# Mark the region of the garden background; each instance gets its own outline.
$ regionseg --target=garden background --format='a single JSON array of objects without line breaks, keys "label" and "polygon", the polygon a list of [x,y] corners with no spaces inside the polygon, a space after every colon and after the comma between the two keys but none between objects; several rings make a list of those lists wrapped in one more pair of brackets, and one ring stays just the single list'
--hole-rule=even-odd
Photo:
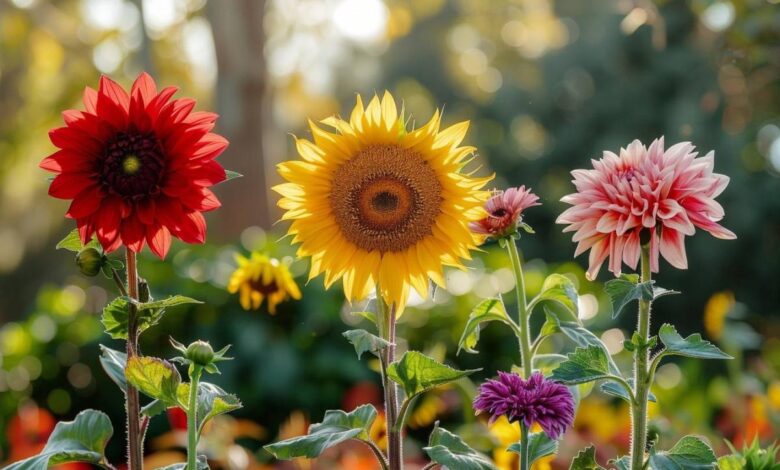
[{"label": "garden background", "polygon": [[[293,261],[292,268],[303,291],[303,300],[283,303],[276,314],[245,312],[224,287],[235,265],[233,255],[260,248],[281,259],[293,255],[269,187],[280,181],[273,165],[295,155],[290,133],[308,137],[305,121],[348,112],[356,92],[366,96],[389,88],[418,123],[427,120],[436,107],[444,106],[444,124],[472,120],[467,143],[477,146],[482,172],[497,172],[496,187],[526,184],[542,197],[543,206],[528,211],[525,221],[537,230],[518,243],[527,261],[527,289],[533,295],[548,272],[572,273],[579,280],[581,318],[604,340],[620,365],[631,362],[621,343],[633,320],[629,314],[614,322],[600,284],[584,279],[585,259],[572,260],[574,245],[553,221],[565,206],[557,200],[572,190],[569,171],[638,138],[646,142],[665,134],[667,143],[690,140],[703,152],[715,150],[715,170],[732,178],[720,200],[727,212],[723,224],[739,236],[727,244],[700,233],[687,242],[690,270],[663,270],[658,284],[686,293],[657,302],[652,327],[672,320],[683,335],[699,331],[737,358],[732,362],[681,360],[661,367],[654,391],[664,406],[653,427],[667,445],[687,431],[707,436],[719,455],[726,451],[724,437],[740,445],[756,436],[769,443],[780,433],[780,36],[780,4],[775,0],[610,1],[348,0],[56,0],[0,0],[0,463],[16,460],[38,451],[57,420],[72,418],[80,408],[96,407],[109,413],[117,431],[108,448],[111,461],[122,460],[123,399],[98,364],[98,343],[111,343],[98,320],[112,284],[80,276],[70,253],[53,247],[73,226],[63,217],[65,202],[46,197],[47,176],[36,164],[53,150],[46,133],[61,123],[60,109],[77,107],[84,85],[96,86],[101,72],[128,86],[140,70],[150,71],[160,85],[179,84],[182,95],[198,97],[198,109],[215,109],[221,116],[216,129],[232,142],[220,162],[245,176],[215,189],[224,207],[209,215],[208,244],[196,248],[176,242],[165,264],[144,252],[140,271],[160,297],[175,292],[205,300],[206,305],[178,307],[143,338],[144,353],[170,357],[169,332],[183,342],[206,337],[216,346],[231,343],[236,360],[225,364],[215,382],[242,397],[244,409],[216,421],[203,439],[214,468],[276,468],[260,445],[305,432],[309,418],[317,422],[325,410],[381,400],[377,377],[340,334],[363,321],[335,290],[325,293],[321,277],[306,284],[306,261]],[[511,291],[514,279],[498,246],[487,245],[464,272],[449,272],[447,291],[438,290],[433,300],[415,300],[399,326],[410,346],[463,368],[483,367],[475,381],[510,368],[517,352],[511,332],[494,325],[483,331],[479,355],[457,354],[457,341],[471,309],[478,299]],[[434,393],[419,402],[411,421],[411,446],[439,420],[506,466],[513,456],[492,449],[517,437],[509,425],[489,429],[470,410],[474,389],[462,384]],[[593,440],[605,457],[625,453],[630,429],[627,408],[615,399],[589,390],[557,461],[537,463],[537,468],[566,468],[573,452]],[[150,466],[183,460],[184,436],[179,416],[170,413],[168,420],[153,420],[147,450]],[[367,449],[346,446],[321,459],[320,468],[370,469],[374,464]],[[549,342],[545,352],[560,352],[564,343]]]}]

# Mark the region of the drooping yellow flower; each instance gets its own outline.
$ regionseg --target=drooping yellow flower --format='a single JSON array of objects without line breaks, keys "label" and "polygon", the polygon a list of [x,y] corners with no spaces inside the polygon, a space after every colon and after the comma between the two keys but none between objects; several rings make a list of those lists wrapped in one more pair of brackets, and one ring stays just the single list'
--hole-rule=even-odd
[{"label": "drooping yellow flower", "polygon": [[266,298],[268,310],[271,314],[275,314],[277,305],[289,298],[300,299],[301,293],[290,272],[288,267],[274,258],[270,258],[264,254],[253,252],[249,258],[239,255],[235,255],[238,266],[230,278],[228,285],[228,293],[239,293],[241,306],[246,310],[258,310]]},{"label": "drooping yellow flower", "polygon": [[286,182],[273,188],[283,196],[277,205],[286,211],[282,220],[293,220],[288,232],[300,246],[297,255],[311,258],[310,279],[324,272],[326,288],[342,278],[347,300],[363,299],[378,284],[382,298],[389,304],[395,304],[400,315],[412,286],[422,297],[427,296],[429,279],[444,286],[442,265],[462,266],[461,260],[470,258],[469,251],[477,246],[475,236],[469,231],[468,223],[484,216],[482,205],[490,194],[482,189],[493,177],[477,178],[463,172],[464,166],[472,160],[475,148],[460,145],[468,129],[468,122],[462,122],[441,130],[438,110],[428,123],[415,130],[406,131],[403,113],[398,112],[393,97],[386,91],[382,100],[375,96],[365,108],[359,95],[348,122],[333,116],[322,121],[329,131],[310,121],[313,140],[297,139],[296,146],[302,160],[287,161],[277,167]]},{"label": "drooping yellow flower", "polygon": [[705,307],[704,320],[705,329],[710,337],[718,341],[722,336],[726,318],[733,308],[735,304],[735,298],[733,293],[729,291],[723,291],[713,294],[707,302]]}]

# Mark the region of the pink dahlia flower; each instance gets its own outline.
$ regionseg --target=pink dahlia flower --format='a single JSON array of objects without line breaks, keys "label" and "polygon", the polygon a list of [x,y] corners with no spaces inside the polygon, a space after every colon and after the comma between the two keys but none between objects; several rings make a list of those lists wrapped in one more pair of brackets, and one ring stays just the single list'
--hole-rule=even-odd
[{"label": "pink dahlia flower", "polygon": [[593,169],[587,170],[579,169],[572,172],[577,192],[563,197],[561,201],[573,205],[558,217],[557,223],[568,224],[563,232],[574,232],[573,241],[578,242],[575,257],[590,248],[588,278],[594,279],[604,261],[609,257],[609,270],[618,276],[623,263],[635,270],[640,256],[640,245],[649,239],[651,271],[658,272],[660,254],[675,267],[684,270],[688,267],[683,237],[693,235],[697,226],[718,238],[734,239],[737,235],[717,223],[724,217],[724,209],[715,199],[725,188],[730,180],[727,176],[714,173],[714,153],[698,158],[693,145],[687,142],[679,143],[664,151],[664,140],[656,139],[647,149],[637,139],[618,155],[605,150],[602,159],[592,161]]},{"label": "pink dahlia flower", "polygon": [[523,186],[516,188],[510,188],[505,191],[498,191],[486,202],[484,207],[489,216],[475,222],[470,223],[470,228],[472,232],[482,235],[491,236],[498,238],[504,237],[515,233],[517,226],[522,220],[522,212],[529,207],[540,205],[539,197]]}]

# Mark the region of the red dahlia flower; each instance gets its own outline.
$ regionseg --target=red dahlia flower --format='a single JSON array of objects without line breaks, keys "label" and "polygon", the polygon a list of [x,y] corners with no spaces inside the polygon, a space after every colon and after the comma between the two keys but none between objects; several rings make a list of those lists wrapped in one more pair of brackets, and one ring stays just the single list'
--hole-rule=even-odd
[{"label": "red dahlia flower", "polygon": [[227,140],[212,132],[217,114],[206,112],[192,112],[196,102],[190,98],[170,99],[178,88],[169,86],[158,92],[152,78],[144,72],[135,81],[129,95],[116,83],[103,75],[97,91],[88,87],[84,91],[84,111],[68,110],[63,113],[66,126],[50,130],[50,139],[59,150],[42,161],[39,167],[57,174],[48,191],[52,197],[73,200],[66,216],[76,220],[82,242],[86,243],[95,235],[106,252],[111,252],[124,245],[133,252],[139,252],[146,242],[157,256],[164,258],[170,246],[172,235],[187,243],[204,243],[207,226],[202,213],[219,207],[220,203],[209,187],[226,179],[225,169],[214,160],[228,145]]}]

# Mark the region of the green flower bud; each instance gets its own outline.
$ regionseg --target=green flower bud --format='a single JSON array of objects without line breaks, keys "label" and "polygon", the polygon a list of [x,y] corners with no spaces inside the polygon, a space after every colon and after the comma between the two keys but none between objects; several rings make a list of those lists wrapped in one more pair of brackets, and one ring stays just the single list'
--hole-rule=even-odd
[{"label": "green flower bud", "polygon": [[192,363],[202,366],[207,366],[211,364],[214,358],[214,351],[208,342],[198,340],[192,343],[187,347],[185,355]]},{"label": "green flower bud", "polygon": [[76,257],[76,263],[83,274],[90,277],[93,277],[99,274],[105,261],[105,257],[95,248],[89,247],[81,250]]}]

